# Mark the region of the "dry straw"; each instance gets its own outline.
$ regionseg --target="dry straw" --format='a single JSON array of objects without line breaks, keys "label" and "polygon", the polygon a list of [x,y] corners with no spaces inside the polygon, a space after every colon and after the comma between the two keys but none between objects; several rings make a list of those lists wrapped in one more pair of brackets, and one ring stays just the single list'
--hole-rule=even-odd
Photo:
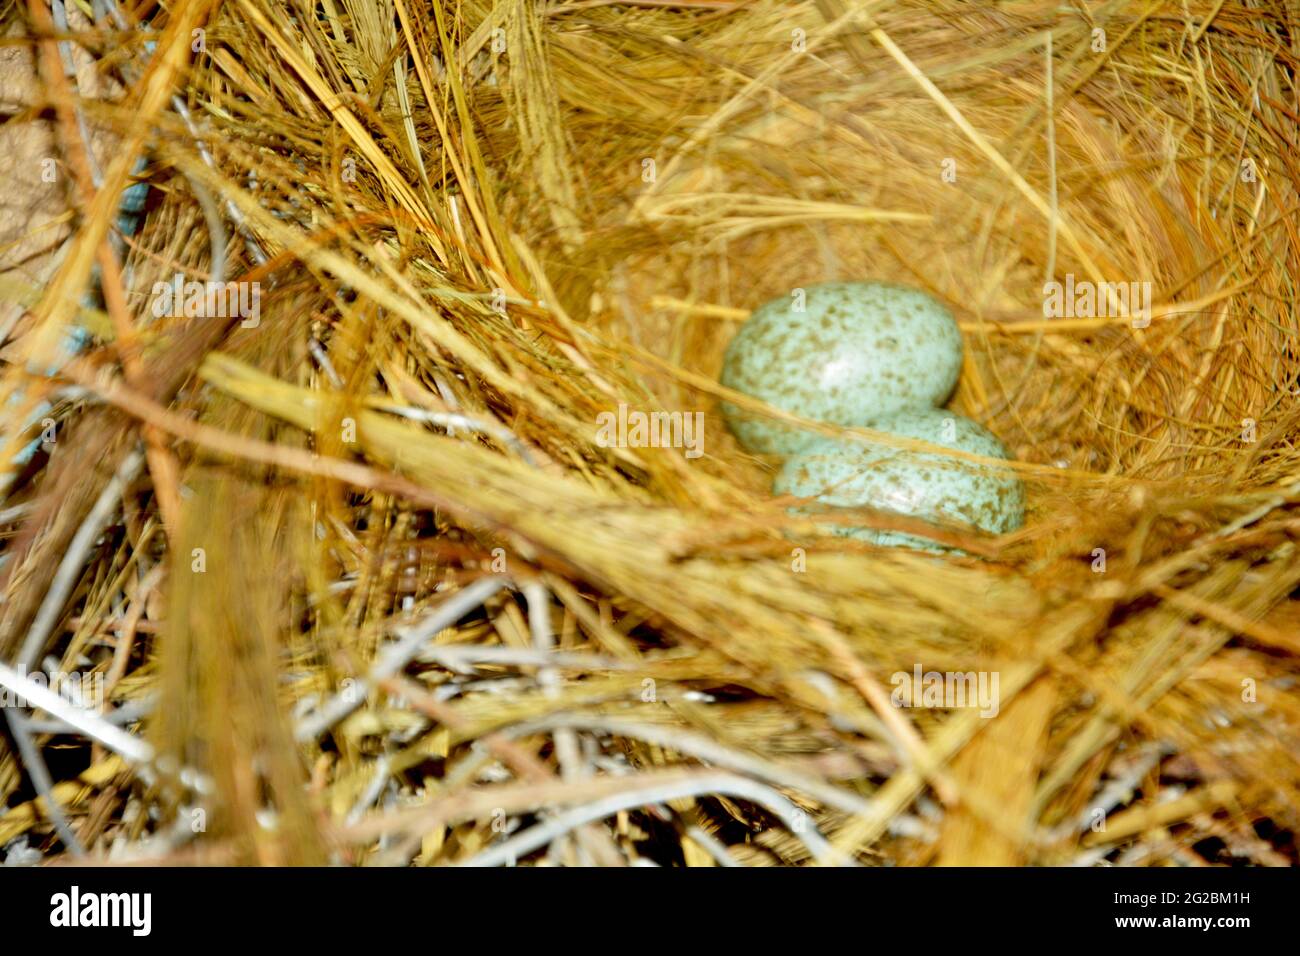
[{"label": "dry straw", "polygon": [[[7,461],[36,435],[23,425],[40,400],[57,399],[58,440],[11,474],[0,649],[13,685],[34,667],[112,676],[100,716],[36,711],[0,742],[0,846],[185,862],[429,864],[525,861],[749,865],[820,863],[1293,863],[1300,745],[1297,499],[1300,495],[1297,184],[1297,17],[1291,4],[970,2],[440,2],[385,0],[179,2],[130,14],[102,1],[67,7],[67,31],[37,2],[28,21],[8,8],[7,41],[44,80],[6,128],[53,117],[70,210],[44,277],[6,273],[5,299],[19,305],[0,382]],[[718,417],[720,352],[751,307],[808,283],[848,276],[903,280],[950,303],[966,331],[967,364],[951,407],[994,429],[1014,451],[1031,500],[1025,529],[999,539],[872,513],[794,518],[767,493],[774,464],[742,453]],[[259,319],[155,316],[153,288],[179,271],[195,279],[259,284]],[[705,414],[703,457],[661,447],[603,447],[596,422],[617,408]],[[1108,314],[1044,318],[1044,283],[1150,283],[1150,324]],[[995,679],[992,706],[894,706],[918,670]],[[919,531],[964,551],[947,557],[871,549],[833,534],[843,520]],[[112,246],[120,192],[135,176],[152,187],[141,230]],[[57,67],[60,42],[121,87],[96,97]],[[71,324],[94,334],[89,350],[46,375]],[[118,725],[152,743],[111,753]],[[87,150],[86,129],[113,137],[114,152]]]}]

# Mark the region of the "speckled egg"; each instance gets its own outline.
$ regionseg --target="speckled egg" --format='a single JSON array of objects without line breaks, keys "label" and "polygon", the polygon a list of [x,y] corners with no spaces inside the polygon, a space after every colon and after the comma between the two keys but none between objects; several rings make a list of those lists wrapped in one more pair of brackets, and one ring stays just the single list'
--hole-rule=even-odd
[{"label": "speckled egg", "polygon": [[[845,507],[870,507],[924,519],[946,519],[973,525],[991,533],[1003,533],[1020,527],[1024,519],[1025,498],[1023,484],[1013,472],[941,455],[840,439],[821,439],[788,460],[774,482],[774,494],[812,497],[826,505]],[[877,419],[866,427],[978,455],[1007,459],[1011,457],[1000,441],[983,426],[944,409],[910,409]],[[880,545],[943,551],[936,542],[900,532],[841,526],[836,532]]]},{"label": "speckled egg", "polygon": [[[899,409],[942,405],[957,381],[962,359],[962,337],[949,309],[928,294],[913,288],[878,282],[845,281],[817,284],[768,302],[756,309],[728,345],[720,383],[802,417],[832,424],[858,426]],[[792,454],[823,437],[724,403],[722,409],[734,434],[748,450],[764,453]]]}]

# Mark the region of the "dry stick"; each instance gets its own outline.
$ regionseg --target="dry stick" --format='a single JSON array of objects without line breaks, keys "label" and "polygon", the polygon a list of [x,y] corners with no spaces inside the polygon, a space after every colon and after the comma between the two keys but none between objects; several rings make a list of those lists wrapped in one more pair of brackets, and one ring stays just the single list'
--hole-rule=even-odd
[{"label": "dry stick", "polygon": [[[259,267],[267,264],[269,258],[240,210],[233,200],[227,199],[225,203],[226,212],[245,241],[245,246],[254,264]],[[202,207],[209,226],[210,236],[219,234],[224,236],[224,225],[209,190],[189,174],[185,175]],[[194,141],[201,158],[209,168],[216,170],[216,163],[204,140],[200,138],[197,127],[183,98],[176,94],[172,100],[172,108],[181,118]],[[209,271],[215,281],[222,281],[224,274],[225,241],[219,244],[214,241],[210,244],[213,258]],[[222,257],[220,270],[217,265],[217,255]]]},{"label": "dry stick", "polygon": [[144,457],[138,449],[129,453],[100,495],[71,541],[17,656],[16,663],[21,669],[29,669],[38,658],[72,590],[80,576],[87,555],[117,506],[127,487],[139,473]]},{"label": "dry stick", "polygon": [[[115,726],[137,722],[150,714],[156,706],[156,700],[150,696],[128,702],[115,709],[102,713],[85,709],[85,713],[102,719]],[[26,722],[29,729],[37,733],[60,734],[76,734],[81,732],[78,728],[58,718],[40,720],[30,717]]]},{"label": "dry stick", "polygon": [[382,651],[368,673],[349,689],[338,693],[314,712],[299,721],[295,730],[295,739],[301,743],[312,740],[357,709],[364,701],[371,687],[401,671],[415,656],[424,644],[472,610],[478,607],[510,582],[503,576],[492,576],[477,580],[451,596],[424,620],[399,631],[399,640]]},{"label": "dry stick", "polygon": [[153,760],[154,750],[148,743],[126,732],[93,710],[77,705],[11,667],[0,663],[0,685],[22,698],[33,708],[45,711],[60,721],[132,762],[146,764]]},{"label": "dry stick", "polygon": [[[378,682],[378,686],[392,696],[404,699],[413,709],[453,730],[463,730],[467,723],[454,708],[439,700],[415,682],[400,676],[394,676]],[[491,733],[477,741],[475,747],[479,746],[511,768],[519,777],[536,782],[554,780],[555,776],[551,769],[536,756],[518,743],[499,733]],[[414,829],[403,842],[392,851],[389,858],[397,859],[399,865],[407,865],[424,834]],[[454,785],[448,777],[443,780],[444,789],[448,790]],[[472,756],[457,766],[462,767],[475,760]]]},{"label": "dry stick", "polygon": [[1214,810],[1231,803],[1241,790],[1241,784],[1234,780],[1219,780],[1168,802],[1149,805],[1141,804],[1109,816],[1105,830],[1087,832],[1082,839],[1084,847],[1112,844],[1145,832],[1154,827],[1162,827],[1187,818],[1201,811]]},{"label": "dry stick", "polygon": [[33,510],[33,506],[31,502],[25,502],[0,510],[0,525],[9,524],[19,519],[24,517]]},{"label": "dry stick", "polygon": [[59,838],[74,857],[84,857],[87,851],[72,829],[70,821],[55,796],[53,780],[46,763],[29,730],[25,717],[16,709],[5,708],[7,722],[17,747],[23,766],[35,789],[43,800],[50,819]]},{"label": "dry stick", "polygon": [[[528,606],[531,637],[534,650],[543,653],[549,652],[553,646],[553,637],[550,624],[550,595],[544,584],[537,581],[529,581],[522,589]],[[563,728],[555,732],[556,752],[563,779],[573,779],[578,776],[579,762],[576,738],[571,730]],[[544,666],[537,672],[537,680],[547,697],[557,697],[562,678],[552,667]]]},{"label": "dry stick", "polygon": [[[438,699],[414,682],[400,676],[392,676],[376,683],[389,694],[406,699],[415,710],[453,730],[463,730],[468,722],[452,707]],[[551,781],[555,775],[538,757],[502,733],[490,733],[479,741],[487,751],[508,765],[519,775],[537,781]]]},{"label": "dry stick", "polygon": [[690,824],[685,831],[686,835],[712,857],[719,866],[726,868],[735,868],[740,866],[724,844],[698,824]]},{"label": "dry stick", "polygon": [[[123,289],[121,272],[111,236],[105,233],[96,252],[96,260],[100,267],[100,285],[106,307],[114,325],[119,356],[128,381],[135,388],[145,387],[145,374],[133,325]],[[62,137],[82,209],[89,209],[102,182],[89,147],[82,134],[86,128],[80,109],[74,105],[70,110],[66,105],[71,99],[71,92],[65,75],[52,69],[48,78],[61,114],[69,111],[76,120],[66,119],[61,123]],[[162,442],[162,434],[150,426],[143,429],[148,449],[147,458],[166,526],[174,529],[180,512],[179,475],[175,458]],[[66,28],[60,5],[55,9]]]},{"label": "dry stick", "polygon": [[471,644],[449,644],[430,647],[421,651],[417,658],[421,663],[434,663],[459,673],[471,673],[474,666],[479,664],[500,665],[515,667],[542,667],[586,671],[624,671],[637,669],[639,664],[586,653],[555,651],[543,652],[520,648],[499,646],[483,646]]},{"label": "dry stick", "polygon": [[[98,259],[101,269],[101,286],[106,306],[112,320],[117,338],[118,353],[126,379],[133,388],[142,390],[147,386],[146,372],[139,353],[135,330],[125,298],[120,271],[116,256],[107,240],[100,247]],[[175,534],[181,513],[179,465],[175,456],[164,442],[162,432],[153,425],[141,428],[146,444],[146,457],[165,528],[171,534]]]},{"label": "dry stick", "polygon": [[763,807],[783,822],[793,835],[803,843],[813,857],[822,865],[852,865],[850,860],[826,841],[814,825],[805,821],[801,811],[774,789],[750,779],[729,773],[713,771],[695,779],[648,785],[630,792],[609,796],[561,814],[479,854],[462,865],[479,867],[501,865],[533,851],[581,825],[598,821],[621,811],[683,798],[722,794],[750,801]]},{"label": "dry stick", "polygon": [[454,412],[450,413],[384,402],[366,401],[367,407],[386,412],[414,421],[426,422],[446,429],[449,435],[453,435],[456,428],[483,433],[499,440],[516,452],[524,462],[536,468],[537,462],[530,454],[526,445],[507,428],[492,422],[481,422],[467,415]]},{"label": "dry stick", "polygon": [[[38,657],[72,589],[79,578],[89,551],[110,517],[126,487],[139,471],[143,458],[139,451],[131,453],[102,493],[70,544],[18,656],[17,663],[21,670],[29,670]],[[65,815],[53,792],[53,783],[43,756],[30,735],[25,717],[15,710],[6,715],[25,767],[35,787],[45,800],[48,813],[65,845],[74,855],[81,856],[85,851],[73,833]]]},{"label": "dry stick", "polygon": [[13,557],[3,570],[5,602],[0,621],[0,660],[11,660],[34,621],[47,592],[47,587],[75,534],[93,507],[96,499],[134,444],[126,433],[128,426],[113,409],[96,405],[73,426],[76,441],[65,441],[63,451],[51,459],[35,509],[6,549]]},{"label": "dry stick", "polygon": [[125,674],[140,622],[147,609],[147,602],[151,594],[161,581],[166,567],[165,563],[160,562],[148,571],[141,581],[130,608],[121,624],[116,628],[117,640],[110,667],[105,678],[104,694],[106,699],[110,697],[114,688]]},{"label": "dry stick", "polygon": [[687,731],[617,718],[572,714],[557,714],[552,716],[516,725],[507,730],[511,737],[524,736],[562,726],[635,739],[684,754],[775,785],[802,792],[828,806],[853,815],[867,815],[877,810],[874,802],[831,784],[803,771],[760,757],[729,748],[707,737]]},{"label": "dry stick", "polygon": [[339,375],[328,355],[319,340],[313,336],[308,341],[308,351],[317,364],[325,374],[332,387],[337,390],[342,390],[346,385]]},{"label": "dry stick", "polygon": [[[554,635],[551,623],[551,595],[545,584],[537,579],[526,581],[522,589],[528,607],[530,635],[534,650],[549,657],[554,649]],[[555,696],[562,679],[560,674],[551,666],[543,666],[537,673],[538,682],[546,691],[548,696]]]},{"label": "dry stick", "polygon": [[[404,698],[415,710],[453,730],[463,730],[468,724],[456,709],[438,700],[414,682],[396,675],[379,682],[377,686],[394,696]],[[552,781],[557,777],[544,762],[506,734],[495,732],[481,738],[479,742],[492,754],[512,768],[519,776],[535,781]],[[592,848],[595,858],[621,866],[625,863],[613,842],[603,830],[595,830],[605,846]],[[413,834],[412,843],[419,839],[419,834]]]},{"label": "dry stick", "polygon": [[374,762],[374,771],[370,782],[350,810],[345,819],[347,823],[353,823],[361,819],[366,810],[378,800],[392,771],[391,759],[388,753],[379,755]]},{"label": "dry stick", "polygon": [[[39,31],[47,35],[39,43],[46,88],[53,100],[61,138],[65,146],[65,157],[80,191],[84,207],[88,207],[92,195],[90,160],[78,134],[85,129],[84,117],[73,106],[73,98],[65,69],[72,69],[70,53],[65,41],[57,45],[49,38],[56,32],[51,13],[64,19],[61,7],[56,4],[47,9],[43,0],[32,0],[32,22]],[[53,792],[53,782],[42,754],[29,732],[23,716],[17,710],[6,712],[7,721],[18,748],[22,763],[35,788],[45,801],[47,811],[61,840],[73,855],[82,856],[85,852]],[[60,54],[68,56],[66,65]],[[21,669],[26,670],[31,665],[23,664]]]},{"label": "dry stick", "polygon": [[474,820],[497,812],[512,813],[532,813],[559,806],[569,807],[659,784],[698,780],[716,773],[713,769],[678,766],[661,770],[643,772],[634,776],[600,776],[578,781],[563,781],[553,776],[546,780],[474,787],[441,794],[420,805],[397,808],[373,815],[352,826],[335,827],[335,838],[352,844],[365,843],[386,835]]},{"label": "dry stick", "polygon": [[[21,671],[30,670],[41,651],[82,571],[88,553],[115,509],[126,488],[139,472],[144,458],[139,451],[132,451],[105,488],[70,543],[17,657],[17,665]],[[74,836],[53,793],[53,784],[42,755],[31,739],[24,716],[14,711],[8,713],[9,724],[34,785],[45,799],[48,812],[66,846],[76,855],[84,854],[84,850]],[[134,739],[108,724],[116,735]],[[45,705],[39,706],[53,714],[63,716]],[[56,701],[63,700],[56,694],[46,693]],[[21,673],[9,671],[12,675],[24,680]],[[35,701],[30,695],[25,695],[30,703]]]},{"label": "dry stick", "polygon": [[[532,580],[524,585],[523,592],[528,605],[530,630],[534,649],[544,653],[551,651],[555,642],[550,620],[551,594],[541,580]],[[582,759],[576,734],[571,728],[557,728],[553,736],[562,779],[579,779],[589,776],[589,769]],[[594,860],[607,864],[622,865],[623,861],[607,832],[588,826],[581,826],[577,834],[581,847]],[[556,670],[550,667],[544,667],[537,673],[537,680],[548,696],[558,695],[562,678]],[[558,857],[563,855],[564,843],[556,843]]]}]

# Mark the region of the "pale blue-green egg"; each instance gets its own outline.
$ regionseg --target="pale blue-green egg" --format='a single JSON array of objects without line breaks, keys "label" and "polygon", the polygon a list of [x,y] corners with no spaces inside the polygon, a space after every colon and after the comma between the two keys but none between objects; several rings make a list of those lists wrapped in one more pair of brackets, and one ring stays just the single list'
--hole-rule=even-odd
[{"label": "pale blue-green egg", "polygon": [[[992,533],[1005,533],[1023,525],[1025,500],[1023,484],[1011,470],[927,452],[888,447],[882,443],[822,438],[787,460],[774,482],[775,494],[814,497],[822,504],[839,507],[869,507],[927,520],[946,519],[968,524]],[[986,457],[1007,459],[1011,457],[1000,441],[984,427],[957,414],[941,409],[910,409],[873,420],[868,428]],[[880,545],[943,551],[936,542],[900,532],[840,526],[836,532]]]},{"label": "pale blue-green egg", "polygon": [[[864,426],[871,420],[900,409],[943,404],[960,374],[963,339],[952,315],[945,306],[921,290],[881,282],[845,281],[815,284],[763,304],[744,323],[727,348],[720,382],[725,386],[807,419],[845,426]],[[723,403],[722,409],[735,436],[752,452],[793,454],[823,436]]]}]

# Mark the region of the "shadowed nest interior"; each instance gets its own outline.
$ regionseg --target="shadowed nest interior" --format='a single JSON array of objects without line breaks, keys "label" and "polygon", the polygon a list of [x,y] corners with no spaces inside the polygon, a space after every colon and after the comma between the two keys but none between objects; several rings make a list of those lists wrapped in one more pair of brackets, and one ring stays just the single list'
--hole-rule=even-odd
[{"label": "shadowed nest interior", "polygon": [[[0,739],[0,847],[182,862],[437,864],[450,862],[1044,864],[1294,863],[1300,722],[1297,698],[1300,367],[1296,307],[1300,18],[1286,2],[715,2],[183,1],[120,11],[103,1],[67,8],[68,27],[9,9],[6,64],[27,76],[2,129],[51,135],[60,175],[21,188],[59,192],[59,214],[27,219],[5,256],[4,430],[9,471],[0,649],[12,668],[81,674],[153,759],[136,762],[37,712]],[[990,427],[1015,454],[1030,502],[1024,529],[997,539],[870,512],[794,516],[768,492],[777,461],[741,451],[719,416],[721,352],[752,307],[814,281],[881,278],[923,288],[950,306],[965,333],[966,365],[949,407]],[[604,447],[597,421],[618,409],[704,414],[703,456],[663,447]],[[256,289],[257,316],[158,314],[158,286],[177,275]],[[1150,313],[1044,315],[1047,282],[1138,283]],[[842,521],[912,529],[962,549],[945,557],[870,547],[833,534]],[[993,682],[991,707],[912,699],[913,676],[934,672]],[[118,218],[125,190],[148,183],[137,230]],[[43,401],[58,435],[21,461],[40,424]],[[58,68],[61,43],[77,52],[73,76]]]}]

